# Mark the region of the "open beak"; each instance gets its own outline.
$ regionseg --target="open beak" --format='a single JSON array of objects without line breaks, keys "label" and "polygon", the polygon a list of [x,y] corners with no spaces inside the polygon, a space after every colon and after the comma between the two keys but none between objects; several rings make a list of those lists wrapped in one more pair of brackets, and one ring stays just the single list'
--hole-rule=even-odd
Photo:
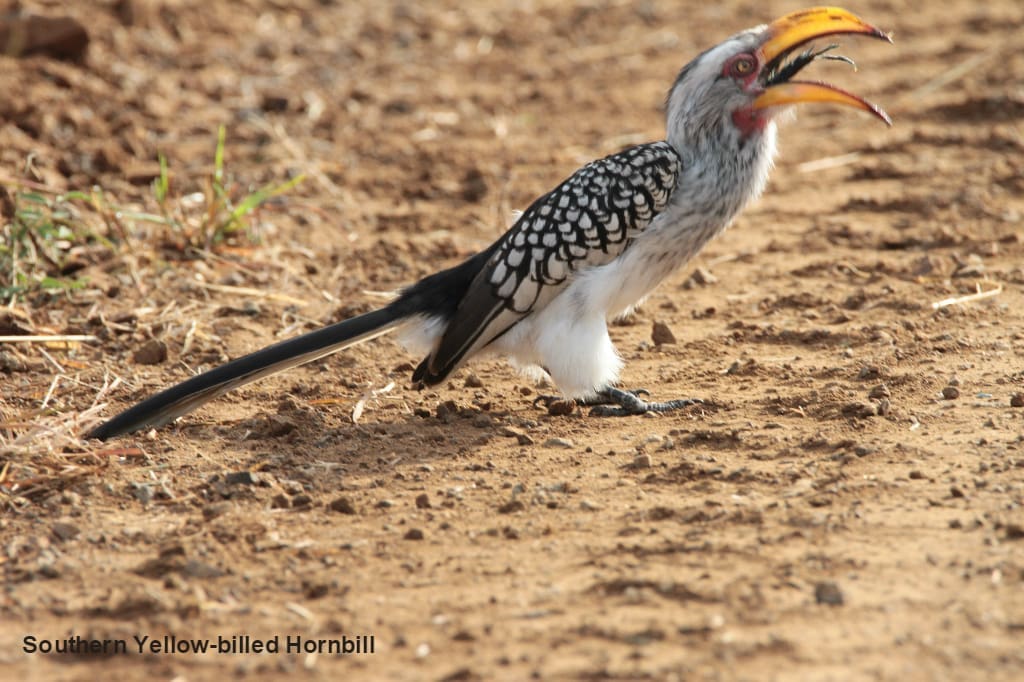
[{"label": "open beak", "polygon": [[808,102],[825,102],[849,106],[866,111],[891,125],[891,120],[885,112],[875,105],[857,96],[825,83],[789,80],[788,78],[814,58],[805,59],[796,69],[789,68],[789,76],[773,77],[779,70],[786,58],[798,48],[816,39],[839,34],[860,34],[891,42],[889,35],[875,27],[868,24],[846,10],[835,7],[818,7],[787,14],[767,26],[767,38],[758,51],[764,66],[763,73],[769,74],[765,89],[753,102],[753,109],[759,109]]}]

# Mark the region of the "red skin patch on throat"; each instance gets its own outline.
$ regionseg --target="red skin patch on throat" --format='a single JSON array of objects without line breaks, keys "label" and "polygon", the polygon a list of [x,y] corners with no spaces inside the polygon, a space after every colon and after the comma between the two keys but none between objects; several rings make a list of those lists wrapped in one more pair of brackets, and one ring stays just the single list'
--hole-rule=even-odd
[{"label": "red skin patch on throat", "polygon": [[744,107],[733,111],[732,116],[733,122],[742,133],[743,137],[747,137],[756,132],[762,132],[769,121],[769,117],[764,112],[760,112],[748,107]]}]

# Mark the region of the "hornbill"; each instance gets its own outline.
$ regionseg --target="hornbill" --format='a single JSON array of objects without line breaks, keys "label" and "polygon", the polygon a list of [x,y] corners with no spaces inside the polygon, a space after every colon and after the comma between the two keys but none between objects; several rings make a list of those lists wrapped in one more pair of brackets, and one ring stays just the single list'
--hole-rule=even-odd
[{"label": "hornbill", "polygon": [[622,363],[608,334],[607,321],[625,314],[725,228],[764,189],[776,150],[776,119],[794,103],[823,102],[859,108],[891,124],[884,111],[857,96],[825,83],[795,80],[798,73],[819,57],[850,61],[825,49],[804,49],[811,41],[840,34],[858,34],[889,41],[888,35],[841,8],[819,7],[790,13],[770,23],[746,30],[703,52],[680,70],[666,98],[666,140],[635,146],[585,165],[526,209],[511,228],[483,252],[408,287],[384,307],[278,343],[198,375],[149,398],[93,429],[87,436],[105,439],[166,423],[243,384],[322,357],[397,329],[407,347],[426,354],[411,376],[417,386],[436,385],[472,357],[486,350],[502,354],[518,365],[543,368],[565,399],[604,405],[604,414],[629,414],[677,409],[693,400],[649,401],[616,387]]}]

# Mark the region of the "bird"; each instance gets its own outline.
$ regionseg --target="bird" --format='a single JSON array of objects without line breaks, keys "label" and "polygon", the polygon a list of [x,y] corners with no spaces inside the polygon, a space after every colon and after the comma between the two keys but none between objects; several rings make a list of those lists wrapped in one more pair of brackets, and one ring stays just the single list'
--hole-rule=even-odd
[{"label": "bird", "polygon": [[699,401],[688,398],[657,402],[645,391],[619,388],[619,376],[623,363],[609,335],[608,323],[632,309],[735,220],[743,208],[763,192],[776,154],[778,121],[796,104],[818,102],[857,108],[892,125],[882,108],[828,83],[795,79],[798,73],[817,59],[851,60],[832,52],[836,44],[817,50],[807,47],[817,40],[847,33],[892,42],[888,34],[839,7],[812,7],[738,33],[699,54],[679,71],[665,99],[666,139],[638,145],[588,163],[530,205],[501,237],[481,252],[408,286],[383,307],[269,346],[197,375],[152,396],[93,428],[86,436],[103,440],[166,424],[235,388],[397,330],[405,347],[424,356],[411,375],[414,387],[437,385],[472,357],[495,352],[521,367],[541,369],[559,390],[558,400],[593,406],[603,415],[629,415],[676,410]]}]

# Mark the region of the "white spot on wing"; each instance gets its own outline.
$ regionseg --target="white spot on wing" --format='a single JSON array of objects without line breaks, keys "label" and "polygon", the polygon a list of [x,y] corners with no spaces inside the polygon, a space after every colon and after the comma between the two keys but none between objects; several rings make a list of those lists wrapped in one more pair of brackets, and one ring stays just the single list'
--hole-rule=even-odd
[{"label": "white spot on wing", "polygon": [[537,295],[539,284],[531,279],[527,279],[521,283],[515,291],[513,299],[513,308],[519,312],[526,312],[533,303]]},{"label": "white spot on wing", "polygon": [[515,276],[509,276],[499,288],[497,292],[498,296],[502,298],[509,298],[514,292],[516,287],[517,279]]},{"label": "white spot on wing", "polygon": [[505,262],[499,261],[495,266],[490,281],[494,283],[502,282],[505,278],[507,273],[507,268]]}]

